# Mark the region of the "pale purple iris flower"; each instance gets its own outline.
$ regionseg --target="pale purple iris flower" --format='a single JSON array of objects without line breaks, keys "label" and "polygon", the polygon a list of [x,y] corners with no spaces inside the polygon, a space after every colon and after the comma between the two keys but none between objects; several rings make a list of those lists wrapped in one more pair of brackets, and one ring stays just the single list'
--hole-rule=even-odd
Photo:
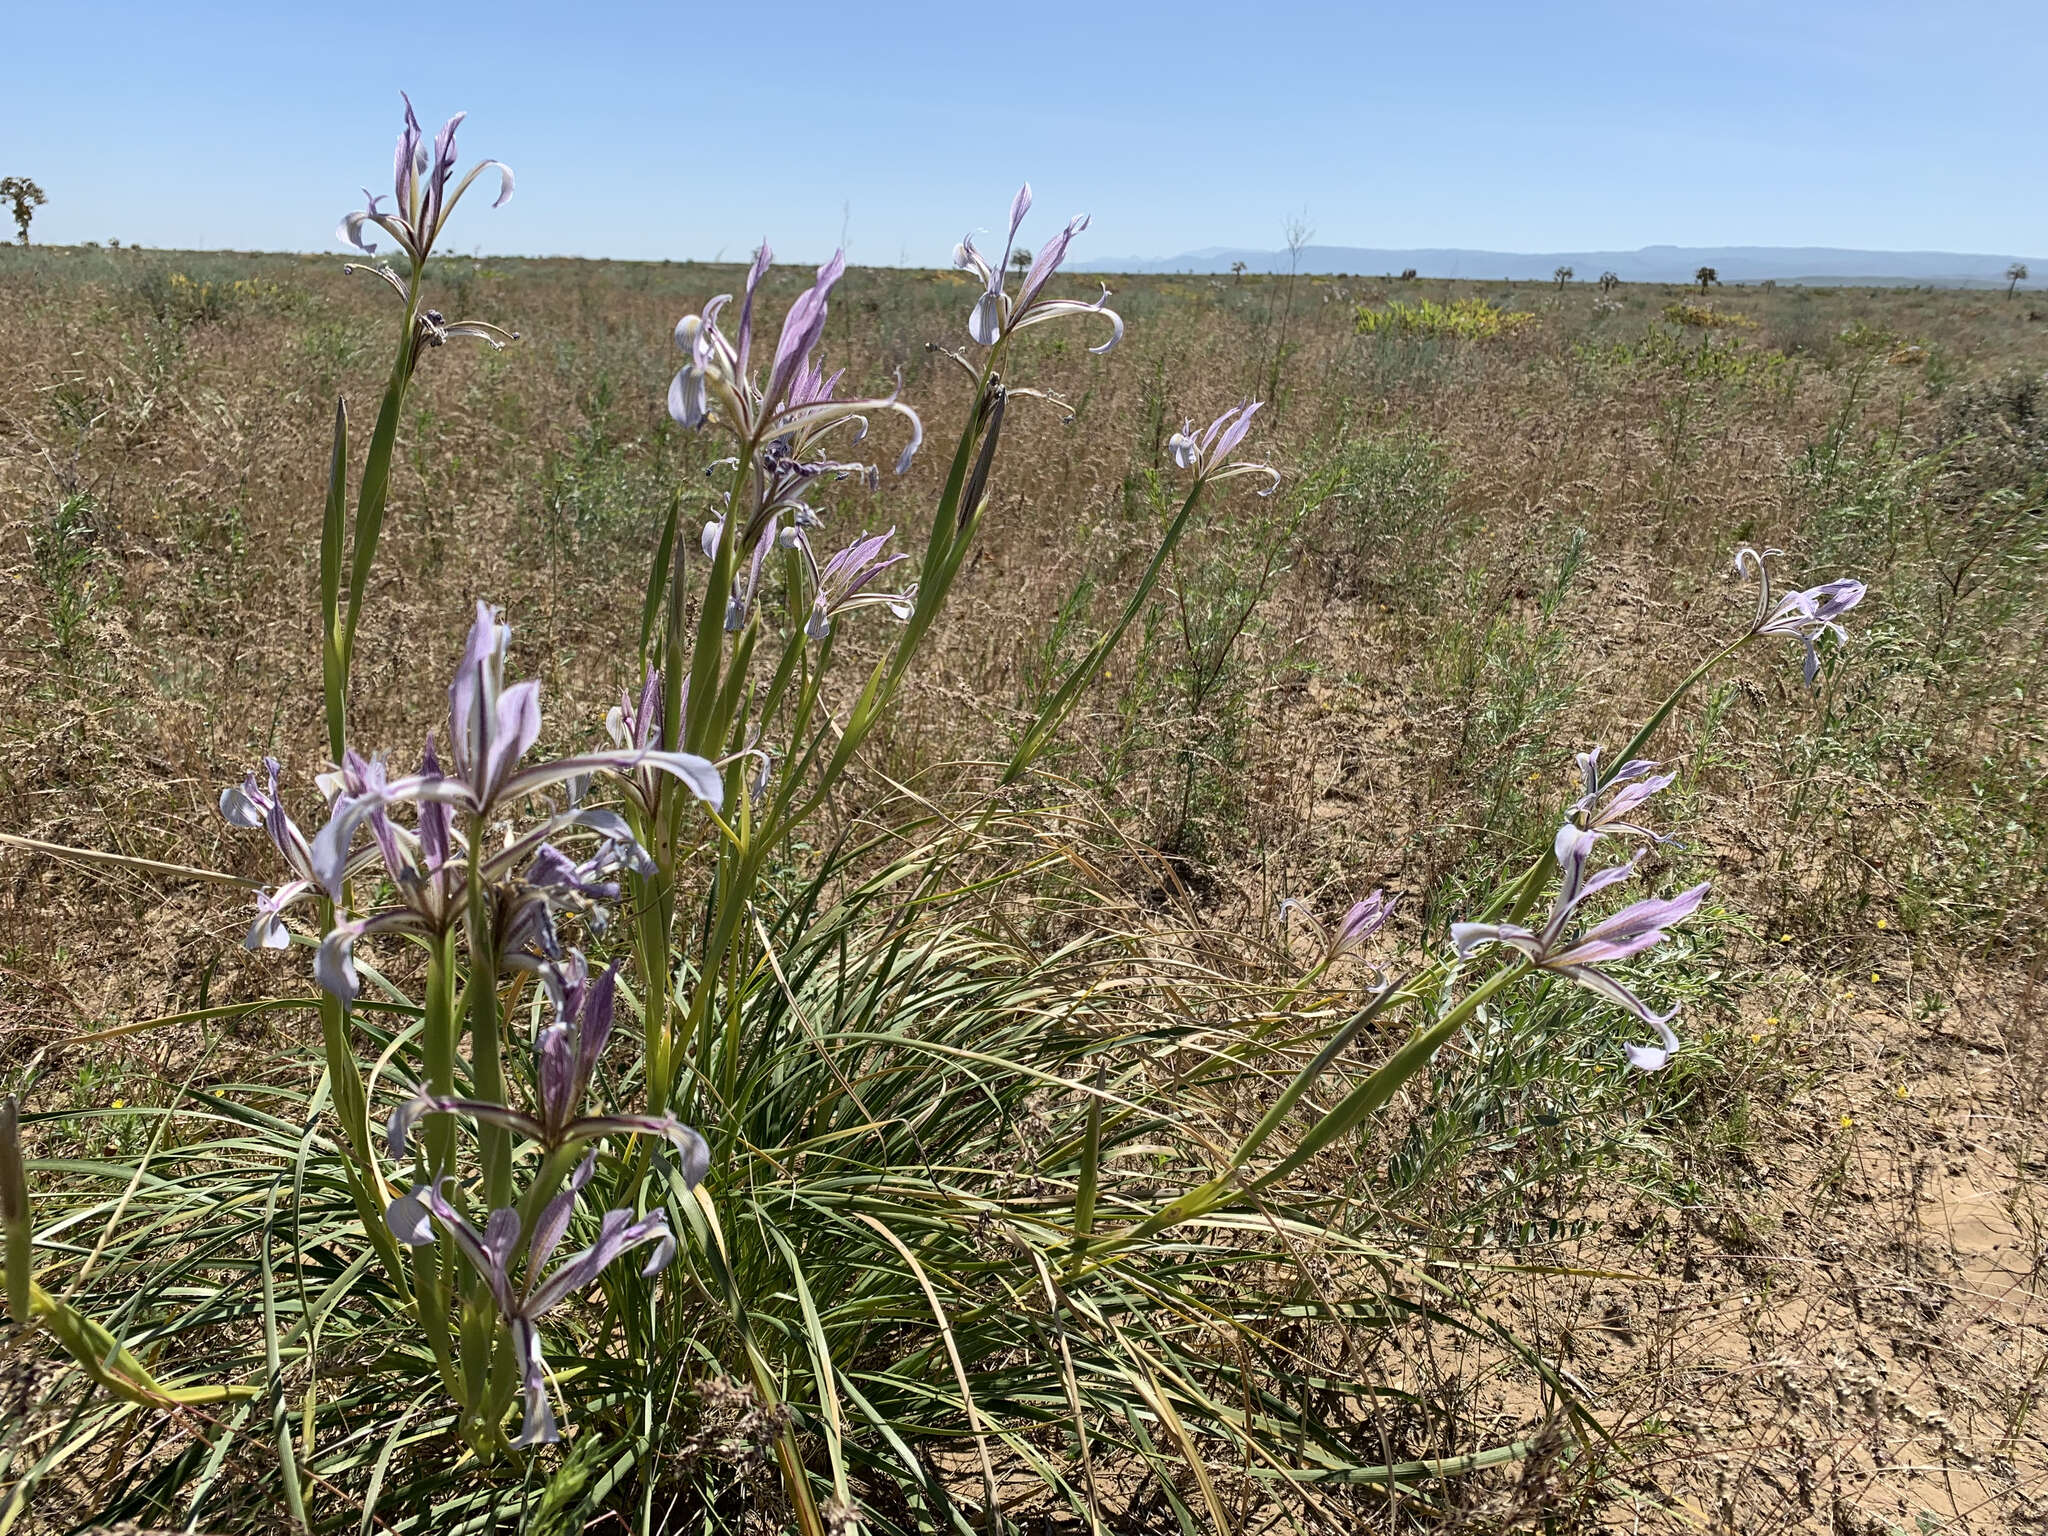
[{"label": "pale purple iris flower", "polygon": [[1376,888],[1346,911],[1333,930],[1326,930],[1304,903],[1297,898],[1289,898],[1280,903],[1280,915],[1283,925],[1297,915],[1309,926],[1324,947],[1318,968],[1326,967],[1344,956],[1361,953],[1370,941],[1388,922],[1401,899],[1398,894],[1390,896],[1381,888]]},{"label": "pale purple iris flower", "polygon": [[1090,350],[1098,354],[1110,352],[1122,339],[1124,328],[1122,317],[1105,306],[1111,291],[1105,286],[1098,300],[1088,302],[1048,297],[1043,290],[1065,260],[1070,241],[1089,226],[1089,215],[1077,215],[1036,253],[1014,297],[1005,290],[1005,277],[1017,233],[1033,199],[1028,181],[1013,198],[1005,244],[1000,259],[992,265],[981,255],[970,233],[954,248],[954,267],[974,273],[984,285],[969,314],[968,333],[977,345],[993,347],[1005,337],[1034,324],[1071,315],[1095,316],[1107,320],[1113,329],[1108,340]]},{"label": "pale purple iris flower", "polygon": [[[512,805],[562,784],[570,800],[475,859],[478,877],[490,891],[498,950],[512,966],[539,970],[562,955],[554,929],[558,915],[570,911],[602,923],[602,903],[616,897],[619,870],[651,870],[651,861],[617,811],[577,804],[595,774],[620,779],[645,807],[669,778],[715,810],[723,804],[720,766],[694,754],[665,752],[647,743],[527,765],[523,761],[541,731],[537,683],[506,683],[504,672],[510,632],[497,611],[482,603],[450,691],[452,771],[445,771],[431,738],[418,773],[392,778],[380,758],[349,753],[338,769],[320,777],[331,807],[329,820],[309,843],[287,823],[272,832],[299,880],[268,900],[251,931],[252,941],[273,948],[279,940],[277,909],[317,886],[340,904],[351,876],[371,858],[381,858],[397,899],[374,912],[339,916],[315,953],[315,979],[346,1003],[358,994],[353,948],[363,936],[384,931],[444,934],[462,919],[468,905],[470,839]],[[268,825],[282,813],[252,777],[222,796],[222,812],[239,826]],[[562,852],[553,839],[594,834],[596,851],[581,860]],[[389,815],[400,804],[415,807],[417,827],[408,830]],[[368,828],[370,844],[356,848],[357,833]],[[466,834],[455,825],[456,812],[469,824]]]},{"label": "pale purple iris flower", "polygon": [[1352,905],[1339,922],[1329,941],[1329,955],[1331,959],[1363,949],[1367,941],[1382,928],[1391,917],[1400,900],[1399,894],[1389,897],[1382,888],[1376,888],[1365,897]]},{"label": "pale purple iris flower", "polygon": [[1821,667],[1817,643],[1823,635],[1831,633],[1844,644],[1848,635],[1838,619],[1860,603],[1868,591],[1864,583],[1845,578],[1788,593],[1774,601],[1768,560],[1782,552],[1743,546],[1734,557],[1737,576],[1752,574],[1758,583],[1758,600],[1750,636],[1786,636],[1803,641],[1805,678],[1809,687],[1816,685]]},{"label": "pale purple iris flower", "polygon": [[1679,1041],[1669,1025],[1678,1007],[1659,1015],[1601,966],[1640,954],[1667,938],[1667,929],[1696,912],[1711,888],[1704,882],[1674,897],[1639,900],[1589,927],[1575,939],[1565,940],[1564,931],[1580,906],[1597,893],[1635,873],[1634,860],[1588,875],[1588,863],[1601,834],[1566,823],[1556,835],[1555,853],[1560,872],[1560,887],[1545,925],[1535,931],[1510,923],[1453,923],[1450,935],[1460,959],[1468,959],[1487,944],[1502,944],[1520,951],[1538,968],[1567,979],[1634,1014],[1657,1031],[1661,1044],[1627,1047],[1629,1065],[1648,1072],[1660,1069],[1678,1048]]},{"label": "pale purple iris flower", "polygon": [[853,422],[857,438],[865,433],[868,416],[891,411],[907,420],[912,436],[896,461],[895,472],[905,473],[922,441],[922,421],[893,391],[890,396],[843,400],[833,398],[839,374],[823,375],[812,360],[825,328],[830,293],[845,271],[844,252],[836,252],[787,312],[764,382],[758,381],[751,366],[754,297],[773,257],[765,242],[748,273],[736,341],[727,338],[719,328],[719,318],[732,296],[719,294],[698,314],[686,315],[675,327],[675,341],[687,360],[672,380],[668,400],[671,417],[694,430],[715,417],[753,452],[766,448],[791,462],[803,461],[823,434]]},{"label": "pale purple iris flower", "polygon": [[[654,866],[623,817],[608,808],[572,806],[517,835],[477,862],[477,876],[489,894],[495,948],[509,966],[536,972],[553,994],[551,979],[564,952],[556,926],[563,914],[579,915],[594,932],[605,927],[605,907],[620,894],[615,875],[626,869],[645,874]],[[364,818],[373,836],[364,853],[380,855],[395,899],[390,905],[354,915],[341,915],[320,942],[313,961],[316,983],[347,1004],[361,989],[353,952],[362,938],[380,933],[447,934],[465,919],[468,903],[468,845],[444,803],[425,799],[417,805],[418,829],[407,829],[389,817],[388,802],[374,803]],[[381,764],[350,753],[336,793],[342,798],[374,797],[385,786]],[[550,838],[594,834],[595,851],[579,860],[563,852]],[[423,777],[435,774],[438,764],[430,741],[422,767]]]},{"label": "pale purple iris flower", "polygon": [[578,1196],[596,1170],[594,1149],[578,1165],[562,1190],[541,1210],[525,1248],[523,1277],[515,1281],[523,1223],[513,1207],[493,1209],[480,1233],[442,1191],[447,1175],[418,1186],[389,1205],[385,1219],[395,1238],[411,1247],[431,1245],[436,1222],[483,1280],[509,1329],[524,1399],[524,1412],[517,1446],[558,1442],[561,1436],[546,1390],[547,1369],[537,1325],[548,1312],[598,1279],[604,1270],[629,1250],[652,1243],[655,1249],[641,1269],[643,1277],[658,1274],[674,1258],[676,1243],[663,1211],[635,1220],[630,1210],[616,1209],[603,1214],[595,1243],[543,1275],[566,1233]]},{"label": "pale purple iris flower", "polygon": [[1597,746],[1576,756],[1585,792],[1567,810],[1576,824],[1588,831],[1632,835],[1660,845],[1672,840],[1634,822],[1633,817],[1648,800],[1675,782],[1677,773],[1657,774],[1658,762],[1633,758],[1605,775],[1600,766],[1601,749]]},{"label": "pale purple iris flower", "polygon": [[[283,807],[279,791],[280,764],[268,756],[262,761],[268,783],[260,783],[252,771],[241,785],[224,787],[218,800],[222,817],[238,829],[266,831],[295,877],[274,889],[261,890],[256,899],[257,911],[243,942],[248,950],[286,948],[291,940],[283,915],[288,908],[321,889],[310,843]],[[358,854],[344,876],[365,865],[375,852],[367,847]]]},{"label": "pale purple iris flower", "polygon": [[389,1149],[394,1159],[406,1156],[411,1131],[420,1118],[430,1114],[451,1114],[503,1127],[548,1149],[611,1136],[647,1135],[664,1139],[675,1146],[686,1182],[694,1186],[708,1171],[709,1150],[701,1135],[669,1115],[585,1115],[582,1110],[595,1069],[608,1044],[613,1026],[616,977],[615,966],[591,979],[582,953],[572,950],[554,969],[550,992],[556,999],[556,1019],[535,1037],[536,1103],[531,1112],[482,1100],[433,1094],[422,1088],[393,1109],[386,1126]]},{"label": "pale purple iris flower", "polygon": [[815,593],[804,633],[814,641],[822,642],[830,635],[834,620],[841,614],[868,606],[886,606],[898,619],[908,619],[915,603],[915,587],[902,592],[874,591],[874,584],[888,571],[909,556],[883,553],[894,532],[893,528],[881,534],[864,536],[817,567],[806,544],[801,546],[807,560],[811,562]]},{"label": "pale purple iris flower", "polygon": [[1265,463],[1250,461],[1231,461],[1230,456],[1244,439],[1263,402],[1245,402],[1222,413],[1198,437],[1192,419],[1185,422],[1182,430],[1169,437],[1168,451],[1177,468],[1193,471],[1197,485],[1215,483],[1241,476],[1258,474],[1269,477],[1269,483],[1258,494],[1269,497],[1282,481],[1278,471]]},{"label": "pale purple iris flower", "polygon": [[[439,803],[459,809],[480,824],[491,821],[500,809],[565,781],[583,783],[594,773],[624,778],[643,768],[669,775],[715,810],[722,804],[723,784],[717,765],[695,754],[665,752],[651,746],[574,756],[521,766],[542,729],[537,681],[506,685],[504,674],[511,631],[497,609],[479,601],[476,620],[450,689],[452,774],[430,771],[387,782],[380,773],[355,790],[344,784],[334,798],[333,816],[313,842],[313,866],[332,895],[340,896],[340,867],[357,828],[379,810],[397,802]],[[528,852],[558,826],[588,824],[588,813],[572,811],[522,840]]]},{"label": "pale purple iris flower", "polygon": [[374,255],[377,245],[364,239],[364,226],[373,224],[391,235],[416,270],[425,260],[457,203],[483,171],[494,168],[500,173],[500,190],[492,206],[501,206],[513,194],[514,180],[512,170],[496,160],[479,161],[450,192],[456,161],[455,133],[467,113],[455,113],[437,134],[430,152],[408,95],[401,93],[406,112],[394,159],[393,210],[386,212],[377,207],[383,198],[365,191],[366,207],[345,215],[336,231],[338,240]]}]

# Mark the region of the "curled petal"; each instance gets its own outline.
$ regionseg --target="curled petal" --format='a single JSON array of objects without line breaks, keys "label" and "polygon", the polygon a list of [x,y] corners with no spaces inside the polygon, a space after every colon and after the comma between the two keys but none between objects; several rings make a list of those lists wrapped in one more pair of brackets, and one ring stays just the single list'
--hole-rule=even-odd
[{"label": "curled petal", "polygon": [[985,286],[989,285],[991,269],[976,247],[971,234],[964,237],[955,247],[952,263],[956,269],[972,271]]},{"label": "curled petal", "polygon": [[1540,953],[1539,936],[1525,928],[1510,924],[1459,922],[1451,925],[1451,936],[1454,948],[1460,959],[1470,959],[1481,947],[1496,943],[1510,946],[1534,957]]},{"label": "curled petal", "polygon": [[1109,290],[1105,288],[1101,297],[1092,303],[1075,300],[1041,300],[1024,309],[1020,301],[1019,311],[1010,329],[1020,330],[1047,320],[1069,315],[1095,315],[1106,319],[1111,323],[1112,333],[1106,342],[1088,349],[1093,354],[1106,354],[1122,341],[1124,333],[1124,322],[1118,313],[1106,307]]},{"label": "curled petal", "polygon": [[599,773],[623,777],[645,767],[678,778],[692,794],[716,810],[723,805],[723,781],[716,764],[695,754],[645,750],[591,754],[538,764],[517,771],[500,786],[500,797],[508,801],[582,774]]},{"label": "curled petal", "polygon": [[1553,967],[1556,973],[1631,1013],[1654,1027],[1666,1026],[1679,1010],[1676,1006],[1662,1015],[1655,1013],[1624,984],[1612,976],[1592,966]]},{"label": "curled petal", "polygon": [[1624,1048],[1629,1066],[1637,1070],[1652,1072],[1662,1069],[1680,1047],[1680,1042],[1666,1020],[1653,1017],[1650,1021],[1658,1033],[1661,1042],[1656,1045],[1629,1044]]},{"label": "curled petal", "polygon": [[1276,468],[1266,464],[1249,461],[1238,461],[1209,472],[1203,478],[1206,483],[1217,483],[1247,475],[1265,475],[1269,482],[1256,493],[1262,497],[1270,496],[1277,490],[1282,482],[1282,476]]}]

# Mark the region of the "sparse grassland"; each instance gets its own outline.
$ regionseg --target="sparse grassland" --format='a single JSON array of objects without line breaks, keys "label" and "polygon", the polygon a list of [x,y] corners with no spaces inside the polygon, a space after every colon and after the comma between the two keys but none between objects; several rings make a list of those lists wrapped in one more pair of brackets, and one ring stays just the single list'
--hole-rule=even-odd
[{"label": "sparse grassland", "polygon": [[[1059,398],[1011,401],[1002,461],[953,597],[895,715],[807,834],[812,850],[915,845],[1014,745],[1039,702],[1114,619],[1179,502],[1167,449],[1176,425],[1271,389],[1259,442],[1283,486],[1206,502],[1134,626],[1030,778],[962,842],[944,939],[915,966],[852,951],[854,1012],[944,1040],[971,1007],[1072,1041],[1145,1042],[1114,1061],[1120,1091],[1146,1103],[1187,1074],[1219,1140],[1249,1131],[1324,1021],[1362,998],[1363,967],[1294,987],[1312,957],[1283,900],[1330,918],[1376,885],[1402,892],[1398,946],[1434,944],[1578,792],[1571,754],[1620,742],[1707,650],[1748,621],[1735,547],[1777,547],[1791,586],[1850,575],[1872,590],[1810,694],[1785,650],[1756,648],[1675,715],[1652,751],[1681,771],[1646,871],[1666,887],[1712,877],[1711,913],[1644,973],[1683,1013],[1684,1052],[1655,1077],[1620,1070],[1629,1025],[1570,989],[1521,983],[1440,1054],[1384,1120],[1326,1150],[1311,1172],[1344,1251],[1292,1249],[1286,1224],[1256,1233],[1307,1319],[1256,1338],[1304,1387],[1302,1429],[1388,1467],[1520,1444],[1498,1468],[1276,1495],[1270,1469],[1211,1453],[1202,1479],[1156,1417],[1105,1491],[1106,1529],[2004,1531],[2047,1516],[2048,1031],[2040,998],[2048,876],[2048,319],[1995,293],[1688,289],[1249,277],[1111,279],[1129,339],[1105,359],[1056,326],[1017,337],[1012,376]],[[326,258],[0,249],[0,833],[267,881],[266,861],[213,813],[215,794],[268,752],[306,779],[322,760],[318,537],[334,397],[374,401],[387,355],[391,295]],[[520,671],[545,685],[550,747],[581,748],[632,675],[647,563],[678,492],[691,552],[718,452],[664,411],[676,317],[740,283],[735,267],[450,258],[431,263],[444,308],[518,329],[507,352],[434,351],[409,399],[357,669],[356,739],[418,742],[435,718],[475,599],[507,607]],[[306,991],[304,953],[245,952],[246,893],[142,866],[87,865],[0,843],[0,1085],[31,1109],[43,1204],[74,1215],[51,1254],[99,1307],[90,1272],[175,1237],[124,1225],[123,1169],[234,1112],[255,1139],[306,1117],[309,1013],[234,1014],[79,1043],[121,1025]],[[272,1526],[279,1435],[338,1482],[308,1495],[327,1530],[408,1464],[375,1440],[320,1462],[310,1370],[247,1427],[139,1415],[70,1461],[42,1463],[86,1395],[48,1360],[8,1345],[0,1492],[37,1481],[29,1530],[132,1517],[209,1528]],[[863,395],[901,384],[941,444],[962,428],[957,370],[927,344],[957,345],[975,286],[953,272],[853,270],[838,289],[824,349]],[[1076,1105],[1011,1084],[933,1115],[934,1155],[1008,1170],[997,1211],[1029,1203]],[[761,1404],[706,1366],[665,1456],[729,1461],[727,1529],[777,1528]],[[932,452],[874,495],[827,491],[819,507],[844,535],[925,518],[947,465]],[[1206,1176],[1199,1146],[1125,1128],[1105,1209]],[[524,1519],[536,1531],[613,1508],[597,1437],[583,1439]],[[1022,1444],[1071,1470],[1082,1449],[1029,1383],[1002,1400]],[[1222,1086],[1201,1074],[1204,1053],[1267,1030],[1274,1057]],[[922,1452],[935,1480],[978,1496],[983,1473],[969,1439]],[[948,1233],[964,1274],[1016,1266],[991,1227]],[[1379,1306],[1333,1320],[1319,1292],[1370,1265]],[[1220,1359],[1251,1335],[1180,1315],[1183,1327]],[[1315,1394],[1337,1365],[1377,1395]],[[1399,1042],[1370,1032],[1353,1045],[1362,1072]],[[974,1368],[1008,1383],[1000,1330]],[[785,268],[768,279],[777,313],[802,283]],[[1248,1393],[1261,1378],[1234,1357],[1216,1370]]]}]

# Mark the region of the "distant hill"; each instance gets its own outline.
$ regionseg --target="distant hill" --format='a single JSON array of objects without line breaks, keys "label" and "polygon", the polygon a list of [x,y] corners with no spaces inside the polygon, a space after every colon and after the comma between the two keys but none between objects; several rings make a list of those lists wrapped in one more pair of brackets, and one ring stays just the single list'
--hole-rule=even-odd
[{"label": "distant hill", "polygon": [[[1773,280],[1790,284],[1896,286],[1913,285],[2005,287],[2005,270],[2015,260],[2024,261],[2032,275],[2022,287],[2048,286],[2048,259],[2001,254],[1875,251],[1819,247],[1709,247],[1649,246],[1637,250],[1524,253],[1448,248],[1390,249],[1310,245],[1301,251],[1299,270],[1306,273],[1398,274],[1412,267],[1420,276],[1485,280],[1549,280],[1558,266],[1570,266],[1578,281],[1591,281],[1609,269],[1625,282],[1688,283],[1700,266],[1713,266],[1724,283]],[[1227,274],[1239,260],[1253,273],[1287,273],[1288,252],[1207,247],[1166,259],[1099,258],[1088,265],[1105,272]]]}]

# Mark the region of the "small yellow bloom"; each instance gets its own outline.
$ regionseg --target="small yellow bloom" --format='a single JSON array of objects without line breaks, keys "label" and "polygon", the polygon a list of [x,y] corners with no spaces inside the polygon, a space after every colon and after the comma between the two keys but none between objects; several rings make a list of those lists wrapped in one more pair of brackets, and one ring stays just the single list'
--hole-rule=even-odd
[{"label": "small yellow bloom", "polygon": [[1840,1126],[1844,1129],[1853,1128],[1855,1122],[1852,1116],[1845,1114],[1840,1119]]},{"label": "small yellow bloom", "polygon": [[1886,919],[1879,917],[1876,921],[1875,925],[1878,930],[1887,930],[1888,924]]},{"label": "small yellow bloom", "polygon": [[1904,1100],[1910,1098],[1910,1090],[1908,1086],[1904,1084],[1900,1084],[1896,1090],[1896,1095],[1899,1099]]},{"label": "small yellow bloom", "polygon": [[123,1098],[115,1098],[112,1102],[112,1108],[117,1109],[121,1109],[126,1107],[126,1100]]},{"label": "small yellow bloom", "polygon": [[1780,1022],[1778,1016],[1768,1016],[1765,1022],[1769,1026],[1776,1026]]},{"label": "small yellow bloom", "polygon": [[1780,943],[1789,943],[1793,941],[1793,935],[1788,932],[1780,935]]},{"label": "small yellow bloom", "polygon": [[1762,1037],[1760,1033],[1752,1033],[1750,1037],[1752,1044],[1760,1044]]},{"label": "small yellow bloom", "polygon": [[1877,972],[1873,972],[1870,978],[1871,984],[1878,984],[1882,982],[1881,974]]}]

